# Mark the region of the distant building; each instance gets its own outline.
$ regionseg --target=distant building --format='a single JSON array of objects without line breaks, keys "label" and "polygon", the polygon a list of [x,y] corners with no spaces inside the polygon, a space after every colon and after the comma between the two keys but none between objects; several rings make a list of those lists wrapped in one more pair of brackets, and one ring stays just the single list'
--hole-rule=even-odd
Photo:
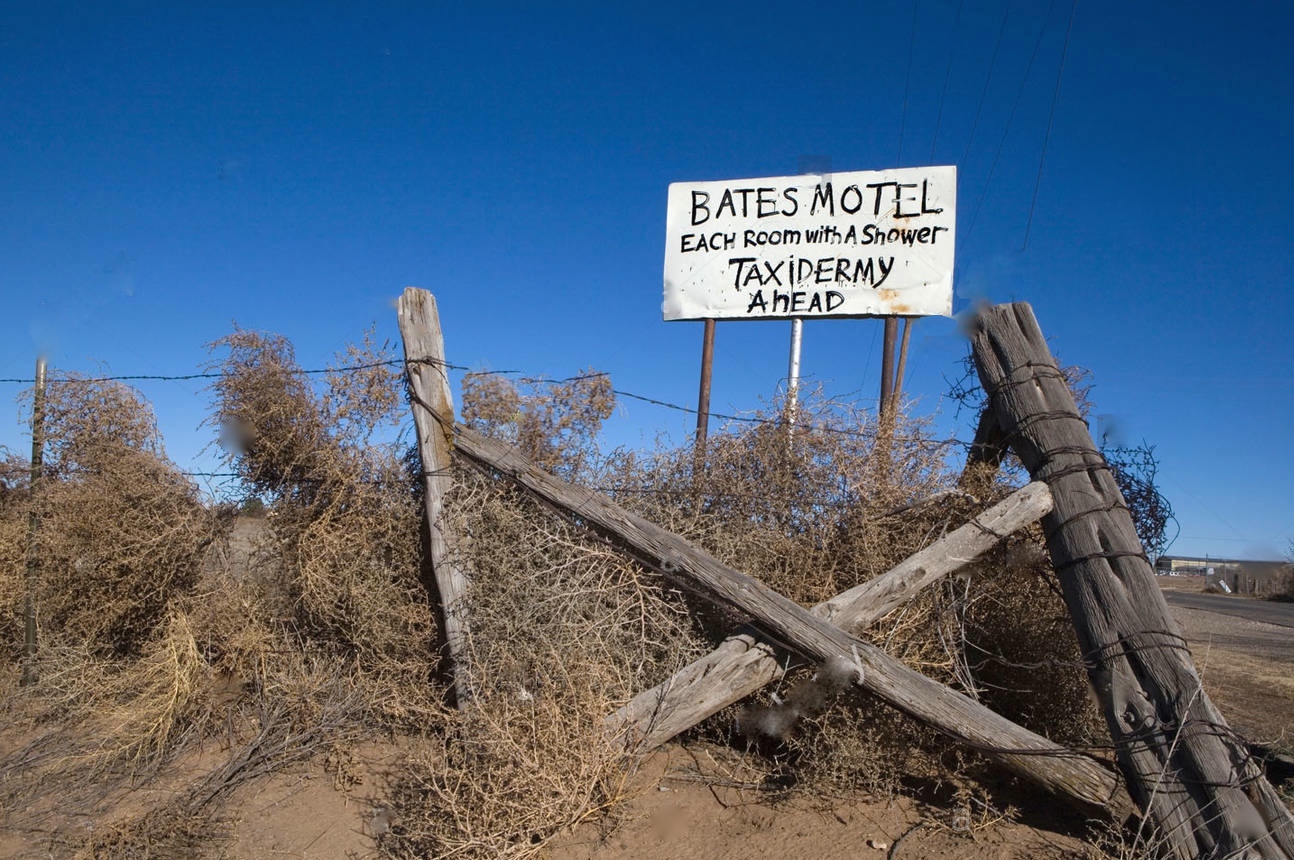
[{"label": "distant building", "polygon": [[1167,555],[1162,555],[1155,561],[1155,570],[1158,575],[1188,575],[1205,576],[1215,583],[1224,584],[1233,592],[1248,594],[1263,593],[1278,589],[1286,576],[1291,573],[1291,565],[1285,562]]}]

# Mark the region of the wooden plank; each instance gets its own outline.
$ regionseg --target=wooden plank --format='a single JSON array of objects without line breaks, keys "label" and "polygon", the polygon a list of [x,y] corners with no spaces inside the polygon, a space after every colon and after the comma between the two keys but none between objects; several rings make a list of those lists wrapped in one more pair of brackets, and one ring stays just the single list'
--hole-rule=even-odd
[{"label": "wooden plank", "polygon": [[992,756],[1017,775],[1070,802],[1088,814],[1103,814],[1118,788],[1112,774],[1088,758],[1078,755],[1018,726],[971,699],[917,673],[870,644],[850,636],[752,578],[726,566],[702,550],[619,506],[595,491],[570,485],[542,471],[515,449],[461,425],[457,428],[455,452],[490,474],[510,480],[561,512],[606,536],[642,564],[711,599],[749,615],[761,634],[816,662],[855,658],[862,671],[861,685],[892,706]]},{"label": "wooden plank", "polygon": [[1177,858],[1215,857],[1294,858],[1294,820],[1250,756],[1243,739],[1233,733],[1205,693],[1182,636],[1168,610],[1116,482],[1094,442],[1028,304],[1021,303],[991,307],[978,316],[972,332],[974,359],[1001,429],[1035,480],[1045,480],[1053,490],[1054,510],[1043,519],[1049,550],[1130,792],[1159,833],[1164,854]]},{"label": "wooden plank", "polygon": [[398,304],[398,320],[404,347],[405,365],[422,468],[426,515],[430,533],[429,552],[440,603],[443,638],[454,681],[455,698],[460,709],[471,699],[471,686],[464,660],[468,632],[467,599],[470,582],[453,557],[453,549],[457,544],[444,512],[444,499],[451,488],[450,467],[453,444],[454,410],[445,362],[443,339],[435,298],[427,291],[410,287],[403,292]]},{"label": "wooden plank", "polygon": [[[740,629],[714,650],[655,687],[640,694],[608,718],[608,727],[640,749],[651,749],[781,677],[783,669],[770,643],[760,641],[753,629]],[[810,609],[811,613],[853,635],[863,631],[928,587],[991,548],[1006,536],[1036,521],[1051,508],[1051,495],[1045,484],[1035,481],[880,576],[852,588]]]}]

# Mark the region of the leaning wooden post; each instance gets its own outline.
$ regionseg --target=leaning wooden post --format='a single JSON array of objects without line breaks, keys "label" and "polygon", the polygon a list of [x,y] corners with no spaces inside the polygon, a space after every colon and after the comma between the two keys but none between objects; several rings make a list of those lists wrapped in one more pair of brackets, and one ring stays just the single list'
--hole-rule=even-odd
[{"label": "leaning wooden post", "polygon": [[454,413],[444,354],[443,338],[434,297],[427,291],[410,287],[403,292],[398,305],[398,319],[404,346],[405,365],[422,469],[426,514],[430,534],[429,549],[436,586],[439,594],[445,644],[452,671],[456,702],[461,709],[471,698],[471,687],[464,659],[468,629],[466,604],[469,581],[452,556],[452,549],[457,546],[444,512],[444,499],[451,487],[450,468],[453,443]]},{"label": "leaning wooden post", "polygon": [[1029,306],[1022,303],[991,307],[979,315],[972,331],[974,356],[983,386],[1002,430],[1034,479],[1049,483],[1055,508],[1042,519],[1051,557],[1114,743],[1117,760],[1132,794],[1155,831],[1156,853],[1181,859],[1211,857],[1294,858],[1294,819],[1250,756],[1244,740],[1232,732],[1203,690],[1186,644],[1168,610],[1117,483],[1094,443]]}]

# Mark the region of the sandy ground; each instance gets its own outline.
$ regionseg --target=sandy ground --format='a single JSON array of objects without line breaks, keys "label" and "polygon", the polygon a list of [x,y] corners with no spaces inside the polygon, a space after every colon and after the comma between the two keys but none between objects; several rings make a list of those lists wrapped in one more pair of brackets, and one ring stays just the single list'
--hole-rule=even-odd
[{"label": "sandy ground", "polygon": [[[839,804],[827,810],[770,805],[728,790],[711,791],[688,780],[686,767],[662,776],[658,790],[636,800],[628,824],[605,835],[590,827],[564,841],[552,855],[557,860],[666,860],[670,858],[715,858],[721,860],[852,857],[949,858],[1010,858],[1085,857],[1086,848],[1073,823],[1045,808],[1025,811],[1028,822],[999,821],[972,832],[955,826],[954,810],[927,808],[903,798]],[[1288,628],[1200,610],[1172,607],[1172,613],[1189,642],[1206,689],[1232,726],[1251,740],[1287,753],[1294,751],[1294,632]],[[1164,585],[1198,591],[1203,583],[1178,579]]]},{"label": "sandy ground", "polygon": [[[934,808],[903,797],[844,800],[828,804],[803,801],[771,802],[768,797],[722,778],[720,763],[708,751],[671,746],[646,762],[636,781],[636,794],[612,820],[585,825],[552,843],[547,855],[554,860],[824,860],[828,858],[996,858],[1081,858],[1090,855],[1075,822],[1043,804],[1023,805],[1018,820],[1001,819],[995,810]],[[375,856],[374,834],[388,825],[380,805],[385,774],[404,754],[395,747],[375,745],[356,750],[343,785],[322,762],[264,779],[239,791],[226,808],[227,835],[219,845],[230,860],[269,858],[345,860]],[[1205,686],[1229,720],[1249,738],[1290,751],[1294,741],[1294,640],[1289,629],[1198,610],[1175,608],[1173,614],[1192,646]],[[67,856],[54,829],[103,826],[103,819],[72,812],[52,817],[9,816],[9,825],[0,830],[0,857],[27,858]],[[153,801],[147,793],[122,790],[118,810],[137,810]],[[0,731],[0,756],[18,742],[13,732]],[[1187,588],[1193,584],[1175,581],[1164,585]]]}]

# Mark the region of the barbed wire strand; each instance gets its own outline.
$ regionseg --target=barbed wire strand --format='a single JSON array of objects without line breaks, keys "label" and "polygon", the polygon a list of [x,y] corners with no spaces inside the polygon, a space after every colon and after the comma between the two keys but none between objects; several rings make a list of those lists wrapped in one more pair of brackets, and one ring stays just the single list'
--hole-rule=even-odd
[{"label": "barbed wire strand", "polygon": [[[394,359],[346,366],[304,369],[284,369],[291,374],[312,375],[363,371],[383,367],[402,367],[408,364],[430,364],[452,370],[464,371],[464,378],[476,376],[518,376],[517,382],[529,385],[547,384],[556,385],[610,377],[608,372],[595,372],[554,379],[543,376],[522,376],[522,370],[474,370],[467,366],[433,359]],[[89,377],[49,377],[46,384],[86,384],[108,382],[163,381],[187,381],[221,378],[224,372],[209,371],[196,373],[175,375],[157,374],[138,374]],[[696,416],[701,413],[694,408],[614,387],[612,393],[620,397]],[[759,425],[774,422],[774,418],[707,411],[707,416],[718,420]],[[801,423],[801,427],[808,432],[825,432],[858,438],[869,437],[867,432],[845,428]],[[955,446],[969,450],[970,443],[956,438],[932,441],[933,448]],[[15,384],[34,385],[34,378],[0,378],[0,384]]]}]

